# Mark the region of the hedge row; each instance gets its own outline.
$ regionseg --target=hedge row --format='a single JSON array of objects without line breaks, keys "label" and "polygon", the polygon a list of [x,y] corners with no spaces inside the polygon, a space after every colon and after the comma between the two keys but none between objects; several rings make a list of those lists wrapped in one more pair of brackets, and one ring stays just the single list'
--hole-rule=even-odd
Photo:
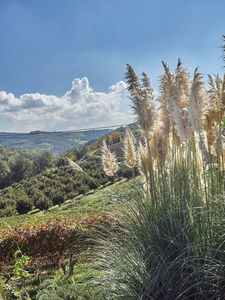
[{"label": "hedge row", "polygon": [[105,214],[103,215],[98,215],[90,217],[78,219],[74,218],[69,220],[60,218],[54,221],[48,221],[45,223],[37,225],[32,225],[24,227],[16,227],[8,230],[0,231],[0,265],[3,266],[13,261],[15,251],[19,248],[22,252],[30,257],[33,262],[36,259],[49,260],[53,263],[58,264],[61,259],[65,257],[70,248],[76,244],[77,248],[79,248],[79,242],[85,240],[88,242],[92,235],[94,233],[98,230],[105,231],[103,230],[116,228],[119,223],[118,220],[111,216]]}]

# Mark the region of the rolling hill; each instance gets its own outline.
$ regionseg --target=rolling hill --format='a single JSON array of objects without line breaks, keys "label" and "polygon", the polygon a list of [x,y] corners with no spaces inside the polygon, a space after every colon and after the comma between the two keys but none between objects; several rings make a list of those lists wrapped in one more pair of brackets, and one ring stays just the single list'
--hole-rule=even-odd
[{"label": "rolling hill", "polygon": [[48,151],[56,155],[60,155],[67,150],[72,148],[77,147],[91,141],[92,140],[96,140],[100,137],[109,134],[113,129],[102,129],[100,130],[93,130],[74,132],[55,132],[35,131],[28,133],[12,133],[0,132],[0,146],[19,148],[34,149],[40,152]]}]

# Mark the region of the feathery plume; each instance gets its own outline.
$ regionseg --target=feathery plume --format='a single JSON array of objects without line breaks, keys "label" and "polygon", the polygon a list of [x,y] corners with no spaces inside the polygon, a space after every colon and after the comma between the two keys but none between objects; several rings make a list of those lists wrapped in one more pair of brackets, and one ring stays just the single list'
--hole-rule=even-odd
[{"label": "feathery plume", "polygon": [[191,125],[191,127],[196,134],[195,136],[199,141],[199,148],[202,154],[203,163],[207,163],[208,159],[208,148],[206,145],[206,139],[204,129],[206,125],[206,118],[209,108],[207,95],[205,90],[203,81],[202,80],[202,74],[198,72],[198,68],[196,68],[194,74],[189,100],[188,111],[188,115]]},{"label": "feathery plume", "polygon": [[180,108],[176,102],[174,102],[173,105],[173,114],[175,122],[175,127],[180,138],[182,142],[185,142],[187,140],[188,134],[187,125],[188,120],[187,120],[186,116],[182,117],[181,109]]},{"label": "feathery plume", "polygon": [[156,115],[155,104],[153,100],[154,96],[153,93],[153,89],[150,84],[150,81],[146,73],[142,73],[142,86],[140,83],[132,67],[128,64],[126,76],[128,88],[127,89],[131,96],[132,103],[133,103],[132,107],[136,116],[138,122],[143,132],[145,137],[150,137],[156,120]]},{"label": "feathery plume", "polygon": [[[100,185],[94,181],[91,176],[86,173],[80,166],[70,159],[71,158],[66,157],[67,160],[69,164],[73,169],[83,173],[83,175],[88,177],[96,186],[97,187]],[[84,187],[85,185],[85,177],[84,179]]]},{"label": "feathery plume", "polygon": [[168,66],[162,61],[165,72],[165,74],[160,77],[160,95],[158,100],[161,104],[162,111],[161,112],[165,120],[165,114],[167,115],[169,128],[168,135],[173,128],[177,130],[172,134],[175,134],[174,137],[176,140],[177,144],[179,144],[184,141],[185,141],[188,135],[189,131],[187,115],[187,109],[188,97],[190,88],[189,86],[190,78],[190,74],[182,67],[182,63],[179,58],[177,66],[174,75],[170,70]]},{"label": "feathery plume", "polygon": [[[210,110],[217,112],[224,110],[223,104],[221,100],[222,100],[222,90],[223,82],[219,77],[218,75],[214,75],[214,81],[212,77],[212,76],[208,75],[208,83],[210,87],[210,88],[207,93],[209,97],[209,106]],[[217,121],[219,120],[214,120]],[[215,81],[215,85],[214,83]]]},{"label": "feathery plume", "polygon": [[117,173],[118,167],[115,156],[108,148],[106,143],[104,139],[103,141],[102,152],[102,160],[103,166],[105,173],[109,176],[113,176],[116,171]]},{"label": "feathery plume", "polygon": [[182,65],[182,63],[180,59],[178,59],[178,64],[176,69],[175,70],[175,89],[176,99],[178,106],[182,109],[187,107],[189,93],[190,91],[190,75],[187,71],[187,68],[183,68]]},{"label": "feathery plume", "polygon": [[140,90],[140,83],[138,77],[135,72],[133,68],[128,63],[127,65],[127,72],[125,73],[125,77],[127,85],[127,91],[133,96],[134,91],[136,91],[138,93]]},{"label": "feathery plume", "polygon": [[139,157],[139,167],[141,175],[145,177],[147,179],[149,176],[149,159],[147,149],[146,145],[145,147],[140,141],[139,143],[139,147],[138,151]]},{"label": "feathery plume", "polygon": [[207,93],[209,97],[209,110],[210,118],[209,123],[213,123],[214,121],[218,124],[220,124],[222,118],[223,118],[225,110],[225,73],[224,76],[223,80],[220,79],[218,75],[214,75],[214,81],[213,79],[209,74],[208,77],[208,83],[210,87],[210,88]]},{"label": "feathery plume", "polygon": [[137,159],[137,156],[135,146],[135,138],[130,130],[127,127],[126,132],[126,133],[124,141],[124,149],[125,163],[128,167],[133,168],[135,167]]},{"label": "feathery plume", "polygon": [[173,99],[175,92],[175,80],[174,75],[170,70],[166,63],[163,60],[162,62],[165,72],[165,74],[161,76],[160,77],[160,85],[159,89],[162,97],[163,97],[163,101],[164,105],[166,105],[168,111],[171,117],[171,112],[173,109],[172,99]]},{"label": "feathery plume", "polygon": [[68,161],[70,166],[74,169],[80,172],[84,172],[82,168],[77,164],[69,158],[67,157],[66,156],[67,161]]},{"label": "feathery plume", "polygon": [[145,92],[147,92],[147,93],[149,97],[149,98],[153,100],[154,97],[153,92],[154,94],[154,90],[151,86],[150,78],[148,76],[145,72],[142,72],[142,76],[141,80],[142,84],[141,86],[141,90],[143,93],[144,98],[145,96]]},{"label": "feathery plume", "polygon": [[206,93],[204,88],[204,84],[202,80],[202,74],[198,72],[198,68],[196,68],[194,74],[189,100],[188,111],[188,116],[190,120],[191,124],[191,127],[195,132],[200,133],[204,128],[204,127],[206,120],[206,116],[208,111]]}]

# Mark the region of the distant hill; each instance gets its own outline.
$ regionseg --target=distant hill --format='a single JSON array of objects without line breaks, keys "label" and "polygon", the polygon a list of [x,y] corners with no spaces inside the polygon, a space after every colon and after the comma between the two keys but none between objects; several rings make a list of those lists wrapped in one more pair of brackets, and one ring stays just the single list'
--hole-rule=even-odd
[{"label": "distant hill", "polygon": [[113,129],[102,129],[100,130],[93,130],[74,132],[53,132],[35,131],[28,133],[14,133],[0,132],[0,146],[19,148],[34,149],[40,152],[44,151],[48,151],[56,155],[60,155],[67,150],[82,145],[91,141],[99,139],[100,137],[109,134]]}]

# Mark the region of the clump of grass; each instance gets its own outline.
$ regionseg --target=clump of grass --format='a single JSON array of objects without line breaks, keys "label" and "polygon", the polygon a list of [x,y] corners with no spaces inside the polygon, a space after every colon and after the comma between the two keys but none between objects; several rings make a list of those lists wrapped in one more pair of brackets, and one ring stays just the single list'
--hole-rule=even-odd
[{"label": "clump of grass", "polygon": [[[148,300],[175,299],[223,299],[225,295],[225,243],[224,234],[225,224],[223,220],[224,210],[224,175],[221,124],[225,109],[222,101],[225,90],[225,83],[216,78],[216,85],[208,91],[202,80],[202,76],[196,68],[192,82],[186,69],[182,68],[180,59],[173,74],[168,67],[163,61],[165,74],[160,76],[160,83],[158,100],[160,104],[158,116],[155,111],[152,97],[149,106],[149,90],[154,97],[149,81],[145,80],[145,85],[141,84],[132,67],[128,65],[126,77],[135,113],[142,129],[145,140],[145,145],[139,145],[139,164],[144,186],[144,193],[143,198],[133,199],[124,206],[122,221],[122,226],[115,231],[109,232],[107,236],[98,237],[95,255],[97,263],[96,267],[99,272],[92,282],[99,291],[99,299],[144,299]],[[218,101],[219,105],[214,105],[215,96]],[[215,139],[211,137],[214,129]]]},{"label": "clump of grass", "polygon": [[99,289],[99,299],[180,299],[223,299],[225,292],[225,281],[224,228],[224,203],[223,198],[208,193],[207,203],[195,162],[182,160],[182,166],[173,163],[170,167],[170,173],[164,172],[159,177],[155,175],[154,187],[150,189],[152,197],[136,198],[124,205],[122,221],[122,225],[116,232],[108,232],[107,238],[99,236],[96,246],[96,251],[92,257],[96,260],[96,267],[99,272],[94,278],[93,285]]}]

